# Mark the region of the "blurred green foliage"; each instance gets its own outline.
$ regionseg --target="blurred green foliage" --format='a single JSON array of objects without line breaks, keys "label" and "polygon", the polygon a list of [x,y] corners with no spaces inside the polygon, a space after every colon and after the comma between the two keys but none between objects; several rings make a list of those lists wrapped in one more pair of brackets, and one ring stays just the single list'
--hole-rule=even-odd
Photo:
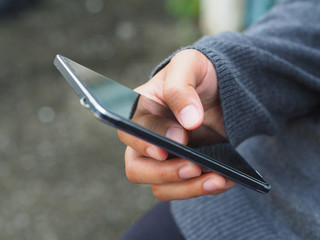
[{"label": "blurred green foliage", "polygon": [[180,19],[194,19],[198,18],[199,14],[199,10],[200,0],[167,0],[166,5],[166,9],[169,14],[176,17]]}]

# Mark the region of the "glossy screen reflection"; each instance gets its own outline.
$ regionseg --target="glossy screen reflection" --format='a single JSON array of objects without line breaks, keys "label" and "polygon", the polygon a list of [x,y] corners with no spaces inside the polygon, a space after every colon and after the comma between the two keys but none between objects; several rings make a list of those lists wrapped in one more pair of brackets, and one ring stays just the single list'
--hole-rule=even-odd
[{"label": "glossy screen reflection", "polygon": [[[76,63],[68,59],[64,59],[72,70],[76,77],[89,93],[101,107],[114,114],[128,121],[131,121],[151,131],[155,131],[150,129],[150,119],[156,123],[163,124],[169,122],[177,124],[177,122],[170,109],[117,83],[114,81]],[[233,149],[229,143],[212,144],[208,139],[210,140],[209,128],[205,128],[207,138],[200,142],[212,146],[197,148],[195,143],[191,141],[186,148],[189,149],[191,148],[195,151],[223,165],[227,165],[233,169],[258,180],[264,182],[260,175]],[[160,135],[164,137],[164,133],[156,132]],[[194,133],[190,132],[191,137]],[[203,126],[198,129],[200,131]]]}]

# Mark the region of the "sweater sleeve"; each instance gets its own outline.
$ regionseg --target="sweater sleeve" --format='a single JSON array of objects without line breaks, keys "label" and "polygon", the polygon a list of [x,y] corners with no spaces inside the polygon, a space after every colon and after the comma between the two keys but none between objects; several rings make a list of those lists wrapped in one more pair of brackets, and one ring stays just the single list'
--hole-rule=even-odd
[{"label": "sweater sleeve", "polygon": [[[320,96],[320,6],[319,0],[292,0],[283,2],[275,7],[257,23],[243,33],[227,32],[214,36],[208,36],[204,37],[188,48],[197,49],[207,56],[215,67],[218,76],[219,92],[223,114],[223,118],[227,136],[232,145],[236,146],[246,139],[256,135],[275,135],[286,122],[303,116],[313,111],[319,110]],[[160,69],[171,59],[169,58],[160,65]]]}]

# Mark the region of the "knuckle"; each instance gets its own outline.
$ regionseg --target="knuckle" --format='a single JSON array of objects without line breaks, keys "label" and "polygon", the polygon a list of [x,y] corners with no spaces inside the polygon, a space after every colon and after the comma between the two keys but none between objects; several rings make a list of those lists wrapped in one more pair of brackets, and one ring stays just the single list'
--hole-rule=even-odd
[{"label": "knuckle", "polygon": [[160,194],[158,185],[152,185],[151,188],[152,186],[152,191],[155,197],[156,197],[157,199]]},{"label": "knuckle", "polygon": [[119,138],[121,142],[125,143],[125,138],[124,140],[125,137],[123,132],[119,130],[117,130],[117,133]]},{"label": "knuckle", "polygon": [[171,85],[167,86],[169,85],[165,86],[163,95],[166,103],[173,103],[178,99],[176,98],[180,95],[181,91],[181,86],[179,89],[179,86],[173,85]]},{"label": "knuckle", "polygon": [[127,167],[126,169],[125,172],[126,170],[126,175],[128,179],[129,180],[133,183],[136,183],[135,179],[132,174],[130,170],[129,171]]},{"label": "knuckle", "polygon": [[139,182],[136,176],[136,174],[134,170],[130,164],[126,164],[125,171],[127,178],[133,183],[138,184]]},{"label": "knuckle", "polygon": [[175,63],[175,61],[184,60],[186,58],[191,58],[191,59],[195,58],[200,55],[199,54],[200,52],[196,50],[192,49],[188,49],[181,51],[176,54],[172,59]]},{"label": "knuckle", "polygon": [[168,201],[168,200],[163,194],[161,190],[161,186],[159,185],[153,185],[151,186],[152,188],[153,194],[158,200],[163,201]]}]

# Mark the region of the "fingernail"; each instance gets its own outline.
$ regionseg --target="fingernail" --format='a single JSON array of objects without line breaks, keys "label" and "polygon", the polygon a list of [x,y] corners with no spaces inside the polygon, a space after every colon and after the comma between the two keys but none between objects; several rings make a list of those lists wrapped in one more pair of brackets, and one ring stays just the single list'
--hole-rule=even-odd
[{"label": "fingernail", "polygon": [[169,127],[166,133],[166,135],[167,137],[180,143],[183,143],[184,130],[181,127],[177,126],[173,126]]},{"label": "fingernail", "polygon": [[179,171],[179,176],[183,179],[187,179],[199,176],[199,171],[196,170],[198,169],[195,169],[190,166],[186,166],[182,167]]},{"label": "fingernail", "polygon": [[203,189],[208,192],[213,192],[221,189],[222,188],[218,186],[216,181],[213,179],[209,179],[205,181],[203,185]]},{"label": "fingernail", "polygon": [[200,114],[198,110],[195,106],[191,104],[185,107],[180,111],[179,116],[180,120],[182,121],[182,125],[186,128],[192,127],[198,123],[199,122],[199,118]]}]

